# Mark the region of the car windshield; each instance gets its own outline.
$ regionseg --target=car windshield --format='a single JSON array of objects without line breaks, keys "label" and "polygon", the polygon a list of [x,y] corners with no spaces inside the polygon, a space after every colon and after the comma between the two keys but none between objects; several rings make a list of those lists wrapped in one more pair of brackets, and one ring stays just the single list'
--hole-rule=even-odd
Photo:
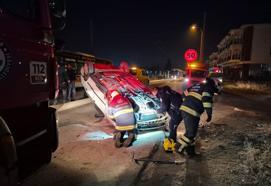
[{"label": "car windshield", "polygon": [[192,70],[191,72],[191,76],[194,77],[199,77],[199,78],[207,76],[206,75],[206,71],[196,70]]},{"label": "car windshield", "polygon": [[212,77],[222,77],[222,73],[210,73],[209,76]]}]

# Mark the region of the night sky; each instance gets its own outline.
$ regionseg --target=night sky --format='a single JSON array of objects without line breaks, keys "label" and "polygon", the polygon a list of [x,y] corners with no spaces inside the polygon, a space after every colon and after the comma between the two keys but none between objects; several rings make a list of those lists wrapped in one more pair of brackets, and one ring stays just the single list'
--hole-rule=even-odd
[{"label": "night sky", "polygon": [[193,48],[198,49],[200,44],[200,32],[196,33],[189,32],[189,26],[195,22],[202,27],[203,17],[204,10],[207,14],[206,25],[205,50],[205,59],[215,50],[217,45],[230,29],[239,27],[243,24],[266,23],[271,23],[271,4],[266,1],[256,1],[252,2],[248,1],[195,1],[152,0],[139,1],[129,0],[124,1],[114,0],[101,0],[97,1],[83,0],[67,0],[67,15],[66,28],[57,36],[65,42],[65,50],[85,52],[90,53],[98,57],[111,59],[116,65],[122,60],[126,60],[131,64],[137,64],[146,67],[150,67],[154,65],[159,65],[162,69],[169,58],[174,66],[181,67],[184,65],[183,53],[188,48]]}]

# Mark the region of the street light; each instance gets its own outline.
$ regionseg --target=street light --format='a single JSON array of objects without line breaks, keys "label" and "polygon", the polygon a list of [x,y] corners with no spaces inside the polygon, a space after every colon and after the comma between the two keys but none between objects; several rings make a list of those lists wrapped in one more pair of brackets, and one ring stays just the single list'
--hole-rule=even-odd
[{"label": "street light", "polygon": [[203,28],[202,28],[195,24],[191,25],[190,30],[191,28],[191,32],[192,31],[200,30],[201,34],[200,47],[200,62],[203,63],[204,61],[204,46],[205,30],[206,14],[207,13],[204,13],[203,24]]},{"label": "street light", "polygon": [[200,55],[200,60],[198,60],[202,63],[204,62],[203,59],[204,42],[204,34],[205,34],[203,29],[196,25],[196,24],[192,24],[194,25],[191,25],[190,29],[192,30],[190,31],[196,32],[194,31],[200,30],[201,34],[200,45],[200,53],[199,57]]},{"label": "street light", "polygon": [[191,30],[194,31],[197,29],[197,25],[195,24],[194,23],[191,27]]}]

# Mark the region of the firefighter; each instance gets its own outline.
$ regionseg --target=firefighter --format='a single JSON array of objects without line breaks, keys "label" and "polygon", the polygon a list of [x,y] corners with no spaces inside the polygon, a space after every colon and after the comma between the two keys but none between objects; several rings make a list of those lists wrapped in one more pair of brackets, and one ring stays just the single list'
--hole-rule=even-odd
[{"label": "firefighter", "polygon": [[[109,91],[109,102],[108,106],[109,116],[115,123],[115,128],[116,130],[114,134],[115,144],[116,148],[120,148],[121,146],[128,147],[131,145],[134,140],[135,136],[135,123],[134,112],[132,106],[127,98],[123,97],[118,91],[114,90],[115,91]],[[124,140],[123,138],[126,133],[128,134],[128,138]]]},{"label": "firefighter", "polygon": [[173,90],[168,86],[165,86],[165,87],[158,88],[160,87],[153,88],[152,93],[155,96],[161,100],[161,104],[159,109],[156,111],[159,113],[167,112],[171,118],[169,122],[169,138],[176,142],[177,133],[177,129],[179,124],[182,120],[181,112],[179,109],[182,103],[182,95],[177,92]]},{"label": "firefighter", "polygon": [[210,122],[212,118],[212,105],[213,101],[212,100],[214,93],[219,93],[216,85],[214,80],[210,78],[206,78],[206,83],[199,83],[194,85],[188,89],[184,98],[184,102],[180,108],[184,122],[185,128],[185,133],[178,141],[179,146],[177,150],[179,152],[189,156],[190,157],[196,155],[195,150],[195,137],[196,137],[200,119],[200,115],[205,111],[206,111],[208,117],[206,121]]}]

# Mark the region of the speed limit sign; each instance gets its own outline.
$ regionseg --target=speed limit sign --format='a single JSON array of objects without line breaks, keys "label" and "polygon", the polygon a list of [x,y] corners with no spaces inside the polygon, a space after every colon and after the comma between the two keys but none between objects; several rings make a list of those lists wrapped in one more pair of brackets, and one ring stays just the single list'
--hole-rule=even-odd
[{"label": "speed limit sign", "polygon": [[197,60],[198,56],[197,51],[194,49],[190,49],[186,50],[186,51],[184,55],[185,60],[188,62],[192,62]]}]

